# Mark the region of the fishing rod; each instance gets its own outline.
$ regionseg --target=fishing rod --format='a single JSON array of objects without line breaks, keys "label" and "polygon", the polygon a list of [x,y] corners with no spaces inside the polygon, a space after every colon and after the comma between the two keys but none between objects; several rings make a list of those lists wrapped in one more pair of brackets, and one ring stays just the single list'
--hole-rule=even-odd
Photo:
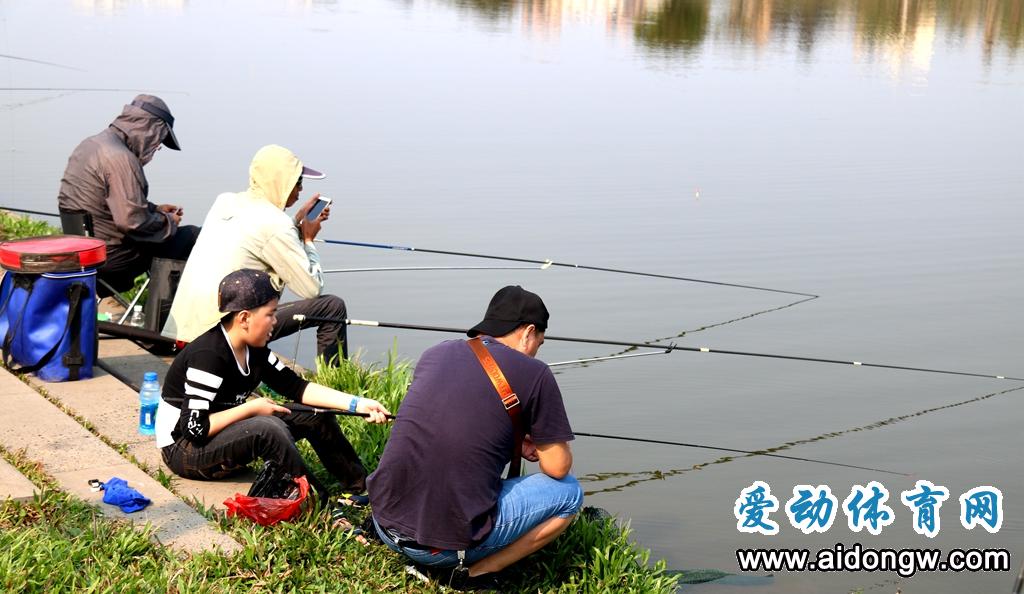
[{"label": "fishing rod", "polygon": [[[385,271],[464,270],[545,270],[553,266],[564,267],[676,280],[742,288],[802,296],[812,300],[820,297],[812,294],[747,285],[721,282],[669,275],[558,262],[550,260],[536,260],[521,258],[419,248],[338,240],[317,239],[316,242],[405,251],[414,251],[429,253],[538,264],[540,268],[530,267],[460,267],[450,266],[361,268],[324,270],[323,273],[372,272]],[[59,217],[59,214],[3,207],[6,210],[36,215]]]},{"label": "fishing rod", "polygon": [[168,94],[179,94],[188,95],[189,93],[184,91],[170,90],[125,89],[123,88],[75,88],[53,87],[0,87],[0,91],[39,92],[59,92],[63,91],[74,92],[138,92]]},{"label": "fishing rod", "polygon": [[[596,357],[579,359],[553,363],[548,364],[548,367],[557,367],[575,364],[582,364],[594,362],[658,355],[670,354],[671,350],[653,352],[622,354]],[[302,314],[296,314],[291,317],[300,324],[296,333],[295,348],[292,359],[293,362],[297,362],[301,333],[304,328],[303,323],[308,319],[306,315]]]},{"label": "fishing rod", "polygon": [[[405,251],[414,251],[438,254],[527,263],[540,265],[538,270],[545,270],[553,266],[581,269],[700,283],[795,295],[815,299],[821,296],[813,294],[748,285],[707,280],[663,274],[559,262],[548,259],[540,260],[462,252],[439,250],[402,246],[338,240],[318,239],[314,241],[323,243]],[[483,270],[492,269],[496,270],[535,269],[534,267],[396,267],[392,268],[333,269],[322,272],[326,273],[355,272],[370,272],[390,270]],[[59,217],[59,214],[11,208],[0,207],[9,211],[48,216]]]},{"label": "fishing rod", "polygon": [[[315,407],[299,403],[287,403],[280,405],[294,412],[306,412],[314,414],[326,414],[340,416],[350,416],[366,418],[371,414],[346,410]],[[390,420],[395,419],[395,415],[387,413],[386,418]]]},{"label": "fishing rod", "polygon": [[323,274],[334,273],[367,272],[413,271],[457,270],[541,270],[541,268],[530,266],[422,266],[420,267],[385,267],[363,268],[334,269],[322,270]]},{"label": "fishing rod", "polygon": [[[536,260],[520,258],[418,248],[337,240],[317,239],[320,243],[347,245],[404,251],[415,251],[429,253],[538,264],[540,268],[530,267],[444,267],[446,266],[334,269],[321,271],[325,273],[395,271],[447,270],[545,270],[553,266],[564,267],[676,280],[742,288],[802,296],[811,299],[819,298],[819,295],[747,285],[660,274],[558,262],[550,260]],[[59,214],[2,207],[6,210],[37,215],[59,217]]]},{"label": "fishing rod", "polygon": [[2,206],[0,209],[1,210],[26,214],[30,214],[44,216],[60,218],[60,213],[53,213],[31,210]]},{"label": "fishing rod", "polygon": [[[809,462],[904,476],[911,476],[906,473],[842,463],[815,459],[769,453],[764,451],[754,451],[697,444],[611,435],[573,431],[575,436],[618,440],[676,446],[745,454],[756,456],[765,456],[804,462]],[[308,412],[314,414],[327,414],[341,416],[350,416],[369,417],[368,413],[351,412],[347,410],[318,408],[296,403],[288,403],[281,405],[295,412]],[[395,415],[387,415],[387,419],[394,419]]]},{"label": "fishing rod", "polygon": [[575,436],[627,441],[632,442],[647,443],[694,448],[745,454],[756,456],[762,456],[829,465],[903,476],[912,476],[907,473],[823,460],[769,453],[765,451],[753,451],[689,443],[641,438],[574,431]]},{"label": "fishing rod", "polygon": [[813,298],[820,297],[813,294],[749,285],[699,279],[663,274],[561,262],[554,261],[550,259],[542,260],[464,252],[372,243],[341,240],[319,239],[315,241],[330,244],[414,252],[432,253],[436,254],[538,264],[544,269],[554,266],[649,277],[700,283],[803,296]]},{"label": "fishing rod", "polygon": [[[692,347],[646,343],[545,335],[545,340],[641,348],[649,348],[663,350],[707,353],[810,362],[878,368],[905,371],[910,371],[1017,381],[1024,381],[1024,378],[978,373],[884,364],[813,357],[718,349],[706,347]],[[354,326],[374,327],[443,332],[465,334],[468,329],[375,321],[307,316],[306,320],[314,322],[324,322],[343,323]]]}]

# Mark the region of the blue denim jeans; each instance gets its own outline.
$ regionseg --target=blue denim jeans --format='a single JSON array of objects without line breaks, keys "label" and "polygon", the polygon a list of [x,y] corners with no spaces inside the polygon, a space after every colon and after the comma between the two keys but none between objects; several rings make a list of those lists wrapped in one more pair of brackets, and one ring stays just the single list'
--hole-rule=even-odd
[{"label": "blue denim jeans", "polygon": [[[571,474],[558,481],[542,473],[503,481],[497,504],[497,514],[493,529],[482,543],[465,551],[465,563],[469,565],[491,555],[513,543],[536,526],[553,517],[567,518],[578,513],[583,501],[583,492],[577,480]],[[455,567],[459,563],[458,552],[453,550],[432,551],[401,547],[395,543],[399,536],[382,528],[374,518],[375,527],[385,545],[395,551],[403,554],[419,565],[442,568]]]}]

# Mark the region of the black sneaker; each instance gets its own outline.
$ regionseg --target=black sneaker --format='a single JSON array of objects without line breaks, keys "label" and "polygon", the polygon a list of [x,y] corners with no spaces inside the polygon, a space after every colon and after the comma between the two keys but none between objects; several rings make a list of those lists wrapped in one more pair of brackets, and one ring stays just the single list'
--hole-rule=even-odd
[{"label": "black sneaker", "polygon": [[369,542],[375,542],[373,543],[383,544],[383,541],[380,536],[373,521],[372,514],[367,513],[363,521],[360,526],[363,532],[363,534]]},{"label": "black sneaker", "polygon": [[462,567],[457,567],[451,571],[447,583],[441,581],[440,585],[447,586],[456,591],[482,591],[503,592],[503,585],[497,574],[493,573],[482,574],[478,576],[470,577],[468,568]]},{"label": "black sneaker", "polygon": [[341,497],[336,501],[340,505],[349,506],[355,508],[364,508],[369,506],[370,502],[369,497],[365,494],[346,493],[341,493]]}]

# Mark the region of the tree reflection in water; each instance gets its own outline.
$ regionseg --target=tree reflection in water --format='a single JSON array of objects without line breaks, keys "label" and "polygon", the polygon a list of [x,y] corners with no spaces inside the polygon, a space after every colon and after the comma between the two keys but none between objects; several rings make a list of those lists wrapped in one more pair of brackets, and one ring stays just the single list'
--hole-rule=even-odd
[{"label": "tree reflection in water", "polygon": [[639,45],[650,50],[689,53],[697,51],[712,37],[757,47],[778,43],[794,38],[801,52],[811,53],[817,40],[845,31],[853,31],[853,44],[871,54],[886,48],[912,47],[917,37],[942,32],[953,43],[980,43],[986,63],[997,50],[1015,54],[1024,44],[1024,0],[445,0],[460,9],[488,21],[521,22],[525,29],[557,34],[564,19],[578,17],[604,21],[612,33],[629,29]]}]

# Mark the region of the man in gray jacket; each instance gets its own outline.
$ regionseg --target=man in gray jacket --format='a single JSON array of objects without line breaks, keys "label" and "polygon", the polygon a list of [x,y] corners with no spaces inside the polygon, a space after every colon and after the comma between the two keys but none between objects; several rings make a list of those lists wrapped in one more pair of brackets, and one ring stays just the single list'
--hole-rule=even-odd
[{"label": "man in gray jacket", "polygon": [[144,94],[137,96],[105,130],[82,141],[72,153],[62,179],[58,199],[60,212],[83,212],[91,215],[94,235],[107,243],[107,261],[99,271],[99,277],[120,292],[131,288],[135,277],[148,270],[154,257],[184,260],[188,257],[201,229],[195,226],[179,226],[184,210],[172,204],[157,205],[148,201],[148,184],[142,169],[163,145],[174,150],[181,150],[173,128],[174,119],[166,103],[158,97]]}]

